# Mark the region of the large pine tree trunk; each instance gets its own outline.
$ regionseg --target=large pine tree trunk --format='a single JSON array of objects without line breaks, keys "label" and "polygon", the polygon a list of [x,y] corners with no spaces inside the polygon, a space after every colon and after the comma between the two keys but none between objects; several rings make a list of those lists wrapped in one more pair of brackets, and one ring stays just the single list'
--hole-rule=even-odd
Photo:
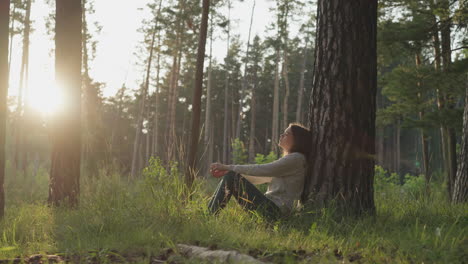
[{"label": "large pine tree trunk", "polygon": [[311,154],[309,158],[309,171],[305,186],[305,194],[320,204],[324,204],[336,198],[343,211],[359,214],[365,212],[374,213],[375,209],[373,194],[373,185],[375,157],[375,126],[376,104],[375,99],[377,82],[376,41],[377,13],[377,0],[360,0],[350,1],[328,0],[318,0],[318,22],[313,87],[310,99],[309,122],[312,138]]},{"label": "large pine tree trunk", "polygon": [[463,122],[462,139],[460,155],[459,160],[459,164],[456,176],[454,183],[452,199],[452,203],[457,203],[468,202],[468,85],[466,91],[464,113]]},{"label": "large pine tree trunk", "polygon": [[63,90],[65,108],[61,111],[57,112],[53,121],[52,134],[52,152],[48,202],[55,205],[65,201],[68,198],[67,203],[72,206],[78,205],[79,191],[81,142],[81,56],[82,49],[81,44],[82,30],[81,26],[82,12],[81,1],[56,0],[56,10],[55,65],[57,85]]},{"label": "large pine tree trunk", "polygon": [[197,56],[195,79],[195,84],[193,96],[193,104],[190,140],[190,145],[187,170],[186,173],[186,182],[188,186],[191,186],[198,171],[197,168],[196,157],[200,131],[201,102],[202,89],[203,83],[203,75],[205,54],[205,50],[207,35],[208,21],[210,0],[203,0],[202,9],[202,18],[200,28]]},{"label": "large pine tree trunk", "polygon": [[9,54],[8,50],[9,28],[10,6],[10,0],[0,1],[0,219],[2,219],[4,215],[5,201],[4,185],[5,173],[5,167],[6,157],[5,153],[6,133],[7,107],[8,81],[9,65],[8,54]]}]

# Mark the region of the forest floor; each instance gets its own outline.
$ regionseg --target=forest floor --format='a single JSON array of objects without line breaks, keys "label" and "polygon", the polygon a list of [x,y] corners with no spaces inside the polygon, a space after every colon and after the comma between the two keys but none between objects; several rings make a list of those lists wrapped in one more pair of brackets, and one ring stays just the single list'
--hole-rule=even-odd
[{"label": "forest floor", "polygon": [[174,167],[169,174],[156,162],[146,169],[141,177],[129,183],[127,179],[107,170],[102,170],[96,178],[82,177],[79,209],[56,208],[47,206],[48,174],[45,168],[11,177],[12,173],[9,167],[5,186],[7,198],[6,216],[0,223],[0,262],[51,263],[66,261],[76,263],[212,263],[216,261],[190,257],[180,249],[180,244],[205,247],[209,253],[218,250],[232,250],[263,262],[280,263],[466,263],[468,256],[468,204],[452,205],[445,199],[444,184],[434,181],[431,188],[431,195],[424,194],[424,186],[421,182],[422,177],[410,177],[404,186],[393,183],[394,176],[388,177],[383,170],[376,168],[375,190],[376,216],[365,216],[357,218],[338,215],[333,208],[306,209],[272,224],[266,222],[258,215],[245,212],[233,201],[216,217],[206,214],[206,204],[217,183],[217,179],[197,180],[191,201],[184,200],[185,191],[181,173]]}]

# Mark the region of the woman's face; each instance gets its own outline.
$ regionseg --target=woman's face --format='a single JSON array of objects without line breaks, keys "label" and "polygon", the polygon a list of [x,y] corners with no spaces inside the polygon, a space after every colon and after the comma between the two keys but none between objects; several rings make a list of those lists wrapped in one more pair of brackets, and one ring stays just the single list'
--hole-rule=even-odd
[{"label": "woman's face", "polygon": [[283,148],[285,150],[289,152],[289,151],[292,147],[294,142],[293,133],[292,135],[291,127],[288,127],[280,136],[279,142],[279,146]]}]

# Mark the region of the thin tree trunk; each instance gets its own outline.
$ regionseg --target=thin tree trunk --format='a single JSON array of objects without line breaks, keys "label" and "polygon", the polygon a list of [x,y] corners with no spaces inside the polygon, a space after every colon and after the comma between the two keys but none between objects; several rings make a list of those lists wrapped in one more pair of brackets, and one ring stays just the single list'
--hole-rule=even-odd
[{"label": "thin tree trunk", "polygon": [[26,5],[26,11],[24,24],[23,39],[23,46],[21,67],[18,99],[17,106],[17,122],[15,136],[16,136],[15,149],[15,154],[14,158],[15,168],[18,169],[22,161],[23,168],[27,160],[21,160],[21,157],[26,150],[24,145],[25,145],[24,133],[25,111],[26,92],[25,91],[28,84],[29,66],[29,49],[30,27],[31,4],[31,0],[27,0]]},{"label": "thin tree trunk", "polygon": [[[229,79],[229,73],[227,69],[226,72],[225,80],[224,99],[224,113],[223,134],[223,163],[228,163],[228,153],[229,149],[228,144],[229,144],[228,133],[228,117],[229,119],[228,110],[228,101]],[[227,50],[226,57],[230,56],[229,55],[230,43],[230,15],[231,5],[230,0],[228,0],[228,23],[227,28],[228,26],[227,35]]]},{"label": "thin tree trunk", "polygon": [[[12,58],[13,42],[15,34],[15,19],[11,19],[11,23],[10,38],[9,50],[8,61],[8,76],[10,75]],[[16,12],[17,4],[15,3],[13,3],[12,17],[14,16]]]},{"label": "thin tree trunk", "polygon": [[403,185],[404,183],[404,175],[400,172],[401,156],[401,122],[399,118],[396,122],[396,126],[395,137],[396,142],[395,161],[395,171],[399,176],[400,184]]},{"label": "thin tree trunk", "polygon": [[205,55],[205,50],[207,35],[210,0],[203,0],[202,11],[202,17],[201,21],[198,47],[195,80],[195,87],[193,95],[192,121],[190,137],[189,163],[188,164],[186,174],[186,182],[189,187],[192,185],[198,171],[197,169],[196,156],[199,139],[200,129],[201,104],[201,100],[203,81],[203,75]]},{"label": "thin tree trunk", "polygon": [[279,138],[278,131],[279,133],[279,71],[280,55],[280,51],[279,46],[276,51],[276,56],[275,77],[274,85],[273,106],[272,130],[271,147],[271,151],[272,151],[276,154],[278,154],[278,146],[277,146]]},{"label": "thin tree trunk", "polygon": [[[158,50],[157,63],[156,76],[156,80],[155,101],[155,110],[153,128],[153,143],[152,152],[153,156],[158,156],[159,151],[158,147],[159,147],[159,104],[160,82],[160,75],[161,61],[160,63],[161,55],[161,49],[160,51],[161,43],[161,37],[160,30],[158,30],[158,44],[157,42]],[[160,13],[162,4],[162,0],[161,0],[158,12],[158,16]]]},{"label": "thin tree trunk", "polygon": [[[429,169],[429,165],[428,142],[428,137],[426,133],[424,128],[420,128],[421,134],[421,138],[422,156],[424,172],[426,183],[426,191],[429,192],[429,189],[431,177]],[[420,55],[418,52],[416,55],[416,67],[420,67],[421,63]],[[420,120],[423,120],[425,115],[424,110],[419,111],[419,116]],[[418,92],[418,97],[421,101],[422,100],[422,96],[420,92]],[[420,82],[418,82],[416,86],[420,87]]]},{"label": "thin tree trunk", "polygon": [[303,121],[301,117],[302,117],[302,105],[304,89],[305,75],[306,66],[307,58],[307,41],[303,52],[303,59],[301,67],[300,78],[298,96],[296,112],[296,122],[302,123]]},{"label": "thin tree trunk", "polygon": [[9,66],[8,51],[9,50],[8,43],[9,30],[10,6],[10,0],[6,0],[4,1],[0,1],[0,219],[4,218],[5,198],[4,186],[6,155],[5,151],[6,139],[7,106]]},{"label": "thin tree trunk", "polygon": [[52,124],[52,152],[48,203],[56,205],[66,201],[69,205],[73,207],[78,205],[80,188],[79,187],[81,152],[81,89],[82,49],[81,45],[82,29],[82,10],[80,1],[56,0],[56,24],[55,29],[56,33],[55,40],[56,45],[55,52],[55,64],[56,78],[58,86],[62,88],[67,99],[66,110],[57,112]]},{"label": "thin tree trunk", "polygon": [[468,202],[468,86],[467,84],[466,91],[465,99],[464,116],[462,138],[461,148],[459,160],[459,165],[456,176],[453,189],[452,202],[455,203],[459,203]]},{"label": "thin tree trunk", "polygon": [[256,116],[256,102],[255,89],[255,85],[252,91],[251,106],[250,108],[251,114],[249,140],[249,163],[253,163],[255,158],[255,136]]},{"label": "thin tree trunk", "polygon": [[206,158],[204,175],[208,175],[209,169],[211,164],[213,160],[213,145],[212,147],[213,142],[212,137],[213,137],[212,130],[213,132],[212,126],[213,126],[211,118],[211,100],[212,78],[212,55],[213,33],[214,30],[213,25],[213,16],[210,16],[210,38],[209,59],[207,83],[206,103],[205,116],[205,128],[204,139],[205,145],[208,149],[208,154]]},{"label": "thin tree trunk", "polygon": [[140,139],[142,130],[145,108],[146,97],[148,92],[149,86],[149,82],[152,60],[154,51],[154,47],[157,29],[157,22],[155,22],[155,26],[153,28],[151,43],[149,49],[150,53],[148,59],[145,82],[142,87],[142,91],[140,97],[140,101],[139,114],[137,120],[137,124],[134,143],[132,161],[131,175],[130,175],[132,179],[135,179],[137,175],[137,162],[139,150],[140,143]]},{"label": "thin tree trunk", "polygon": [[[456,155],[456,138],[455,131],[453,128],[443,127],[445,139],[446,155],[447,160],[446,165],[447,165],[448,177],[447,185],[449,200],[452,196],[454,182],[456,175],[457,166]],[[441,41],[442,53],[443,71],[448,72],[451,67],[451,20],[449,14],[449,0],[442,0],[442,9],[447,13],[442,16],[441,31]],[[453,109],[454,107],[453,98],[449,98],[446,95],[446,101],[444,106],[449,109]]]},{"label": "thin tree trunk", "polygon": [[375,129],[377,73],[376,35],[377,21],[377,1],[359,0],[351,1],[329,0],[318,0],[317,35],[313,86],[309,107],[309,126],[311,130],[312,143],[310,149],[308,177],[306,179],[303,200],[310,198],[321,204],[327,204],[336,198],[336,202],[341,211],[356,214],[375,213],[373,194],[375,143]]},{"label": "thin tree trunk", "polygon": [[283,58],[282,73],[285,83],[285,92],[283,100],[283,121],[282,128],[283,130],[287,128],[288,124],[288,101],[290,92],[290,88],[288,74],[288,61],[287,57],[286,50],[283,53]]},{"label": "thin tree trunk", "polygon": [[253,0],[253,5],[252,5],[250,22],[248,34],[248,40],[246,50],[246,56],[245,54],[246,59],[244,63],[244,70],[242,82],[241,92],[240,96],[238,113],[236,131],[235,137],[239,139],[240,139],[240,134],[242,123],[242,116],[243,100],[245,96],[245,92],[247,84],[247,64],[249,56],[250,40],[252,24],[253,24],[254,11],[255,11],[256,0]]}]

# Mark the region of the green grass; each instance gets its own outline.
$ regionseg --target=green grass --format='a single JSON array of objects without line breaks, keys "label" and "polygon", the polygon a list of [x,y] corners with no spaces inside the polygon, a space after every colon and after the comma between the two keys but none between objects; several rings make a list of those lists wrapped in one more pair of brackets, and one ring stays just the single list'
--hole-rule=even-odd
[{"label": "green grass", "polygon": [[172,247],[178,243],[198,244],[202,246],[216,245],[223,249],[235,249],[245,253],[256,249],[260,256],[270,256],[273,261],[288,263],[298,261],[293,250],[303,249],[314,263],[324,263],[349,262],[349,258],[356,259],[356,263],[461,263],[467,260],[468,205],[451,205],[446,201],[442,185],[434,183],[429,197],[418,191],[421,187],[416,181],[408,181],[413,185],[401,186],[383,180],[386,176],[377,170],[375,195],[377,216],[357,218],[337,216],[332,209],[307,209],[271,225],[256,215],[244,212],[233,200],[221,214],[216,217],[205,214],[206,204],[216,184],[216,179],[200,180],[196,182],[192,201],[184,201],[184,183],[175,163],[170,173],[166,173],[157,160],[145,170],[143,177],[131,183],[117,173],[102,170],[98,179],[82,178],[80,205],[78,209],[54,208],[46,206],[48,177],[47,171],[42,169],[13,177],[9,171],[5,188],[7,192],[7,205],[5,218],[0,222],[0,259],[37,253],[88,254],[97,255],[112,252],[118,255],[130,255],[147,256],[160,253],[163,248]]}]

